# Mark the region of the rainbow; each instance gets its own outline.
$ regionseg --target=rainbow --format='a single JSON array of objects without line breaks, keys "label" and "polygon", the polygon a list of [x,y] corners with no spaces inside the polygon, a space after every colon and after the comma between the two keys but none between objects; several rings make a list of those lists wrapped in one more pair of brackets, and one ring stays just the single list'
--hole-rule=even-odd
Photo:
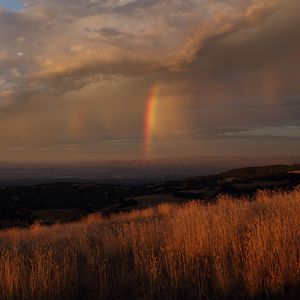
[{"label": "rainbow", "polygon": [[151,88],[147,102],[145,120],[144,144],[144,152],[146,156],[150,156],[149,155],[151,148],[151,143],[153,139],[155,120],[155,119],[157,108],[159,97],[159,88],[158,84],[154,84]]}]

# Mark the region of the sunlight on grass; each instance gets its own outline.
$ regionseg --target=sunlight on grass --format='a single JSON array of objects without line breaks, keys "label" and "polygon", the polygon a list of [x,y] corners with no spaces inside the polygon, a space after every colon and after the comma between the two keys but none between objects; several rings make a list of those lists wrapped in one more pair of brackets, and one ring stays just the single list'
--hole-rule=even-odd
[{"label": "sunlight on grass", "polygon": [[91,215],[77,223],[57,225],[46,227],[36,224],[27,229],[11,229],[0,232],[0,299],[225,299],[245,299],[260,297],[284,296],[280,299],[299,299],[300,269],[300,189],[290,193],[277,193],[259,192],[256,201],[245,199],[233,199],[227,196],[220,197],[216,204],[205,205],[195,201],[182,205],[163,204],[153,208],[103,218],[99,215]]}]

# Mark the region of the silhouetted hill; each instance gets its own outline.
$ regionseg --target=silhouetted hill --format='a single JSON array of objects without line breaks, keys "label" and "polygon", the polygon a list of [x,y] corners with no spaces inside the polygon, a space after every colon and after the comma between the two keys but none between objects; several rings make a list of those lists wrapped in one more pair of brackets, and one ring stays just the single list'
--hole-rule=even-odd
[{"label": "silhouetted hill", "polygon": [[228,194],[236,197],[243,196],[253,197],[258,190],[291,190],[300,185],[300,165],[273,165],[261,167],[250,167],[230,170],[216,175],[192,177],[187,179],[134,186],[129,186],[106,184],[85,181],[76,183],[72,182],[66,182],[39,184],[27,186],[18,186],[4,185],[0,186],[0,227],[13,226],[24,226],[38,220],[48,223],[60,221],[70,221],[75,220],[89,213],[98,211],[107,214],[128,210],[148,207],[164,202],[172,202],[181,203],[190,199],[205,201],[213,201],[219,194]]},{"label": "silhouetted hill", "polygon": [[251,167],[236,169],[230,170],[219,175],[223,178],[231,178],[231,177],[243,179],[257,179],[261,178],[274,176],[279,175],[285,175],[291,172],[295,171],[300,170],[300,165],[294,165],[290,166],[286,165],[270,165],[272,166],[255,167]]}]

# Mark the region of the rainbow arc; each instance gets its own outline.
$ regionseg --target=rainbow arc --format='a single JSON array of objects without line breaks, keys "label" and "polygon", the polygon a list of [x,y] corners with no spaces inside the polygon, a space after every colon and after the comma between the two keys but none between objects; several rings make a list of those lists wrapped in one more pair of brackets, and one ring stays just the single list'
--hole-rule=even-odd
[{"label": "rainbow arc", "polygon": [[145,156],[149,156],[151,151],[151,146],[153,139],[155,127],[157,109],[159,98],[159,88],[158,84],[154,84],[151,88],[147,102],[145,121],[144,145],[144,150]]}]

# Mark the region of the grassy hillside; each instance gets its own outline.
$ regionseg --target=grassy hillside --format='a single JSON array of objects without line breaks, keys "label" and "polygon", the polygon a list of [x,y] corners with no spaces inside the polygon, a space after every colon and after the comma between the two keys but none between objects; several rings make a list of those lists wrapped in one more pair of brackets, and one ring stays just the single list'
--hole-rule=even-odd
[{"label": "grassy hillside", "polygon": [[76,223],[46,227],[36,224],[26,229],[11,229],[0,232],[0,299],[6,300],[11,299],[142,299],[253,299],[267,298],[282,299],[300,299],[300,190],[288,193],[259,192],[255,201],[251,201],[223,196],[214,204],[205,205],[198,202],[192,202],[181,205],[162,204],[157,207],[103,218],[98,215],[92,215]]}]

